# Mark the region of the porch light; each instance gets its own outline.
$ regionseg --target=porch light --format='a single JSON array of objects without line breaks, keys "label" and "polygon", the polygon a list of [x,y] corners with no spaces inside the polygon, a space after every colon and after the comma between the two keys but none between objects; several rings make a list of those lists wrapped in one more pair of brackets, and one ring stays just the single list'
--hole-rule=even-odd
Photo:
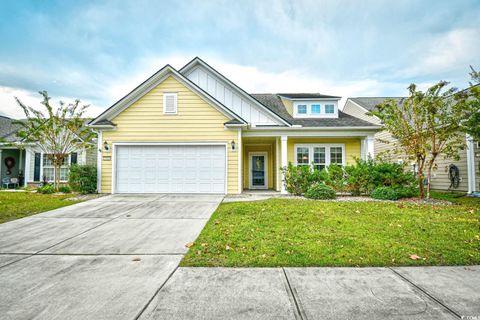
[{"label": "porch light", "polygon": [[105,151],[109,151],[110,150],[109,145],[107,141],[104,141],[104,149]]},{"label": "porch light", "polygon": [[232,140],[231,143],[231,150],[234,151],[236,150],[236,144],[234,140]]}]

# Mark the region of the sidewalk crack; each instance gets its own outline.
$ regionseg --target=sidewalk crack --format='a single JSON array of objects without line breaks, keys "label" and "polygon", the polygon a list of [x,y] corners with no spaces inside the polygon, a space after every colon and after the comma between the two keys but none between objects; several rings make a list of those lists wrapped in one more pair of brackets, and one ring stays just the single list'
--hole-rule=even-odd
[{"label": "sidewalk crack", "polygon": [[295,288],[293,288],[287,275],[285,268],[281,267],[282,270],[286,280],[287,289],[289,289],[287,291],[292,300],[293,300],[296,312],[295,313],[295,318],[301,320],[307,320],[307,317],[302,308],[298,297]]}]

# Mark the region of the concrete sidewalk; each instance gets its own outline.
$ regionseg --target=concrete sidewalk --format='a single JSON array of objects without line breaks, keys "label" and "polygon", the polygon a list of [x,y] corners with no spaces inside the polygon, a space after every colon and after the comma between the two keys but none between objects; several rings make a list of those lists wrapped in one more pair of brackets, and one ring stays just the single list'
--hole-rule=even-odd
[{"label": "concrete sidewalk", "polygon": [[469,267],[422,267],[400,268],[222,268],[179,268],[163,286],[140,319],[323,319],[480,319],[480,266]]}]

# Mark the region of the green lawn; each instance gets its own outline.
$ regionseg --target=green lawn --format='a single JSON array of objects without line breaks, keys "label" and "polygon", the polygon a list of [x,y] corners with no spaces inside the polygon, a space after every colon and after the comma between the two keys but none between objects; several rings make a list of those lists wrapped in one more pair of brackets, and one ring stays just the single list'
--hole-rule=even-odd
[{"label": "green lawn", "polygon": [[71,197],[74,195],[49,195],[25,192],[0,192],[0,223],[2,223],[50,210],[80,202],[64,200]]},{"label": "green lawn", "polygon": [[[463,265],[480,264],[480,198],[463,200],[457,198],[458,204],[438,206],[380,202],[325,202],[304,200],[276,199],[254,202],[238,202],[221,204],[181,263],[182,266],[272,267],[277,266],[371,266],[430,265]],[[415,260],[411,259],[412,255],[420,256]]]}]

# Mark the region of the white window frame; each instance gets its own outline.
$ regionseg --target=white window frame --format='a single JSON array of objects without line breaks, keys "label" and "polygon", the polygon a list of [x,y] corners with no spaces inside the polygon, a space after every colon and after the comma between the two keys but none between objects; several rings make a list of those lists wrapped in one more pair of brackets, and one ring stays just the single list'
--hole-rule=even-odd
[{"label": "white window frame", "polygon": [[[338,101],[326,100],[301,100],[293,102],[293,113],[294,118],[338,118]],[[312,113],[312,105],[320,105],[320,113]],[[334,113],[326,113],[326,105],[334,105]],[[306,113],[299,113],[298,108],[302,105],[306,105]]]},{"label": "white window frame", "polygon": [[[178,94],[173,92],[164,92],[163,95],[163,113],[169,115],[173,115],[177,114],[178,110]],[[166,103],[167,97],[174,97],[174,111],[170,112],[167,112],[166,107]]]},{"label": "white window frame", "polygon": [[[67,169],[67,179],[65,180],[59,180],[59,182],[68,182],[68,175],[70,170],[71,162],[71,155],[70,153],[67,157],[67,164],[62,166],[61,167],[60,169],[65,168]],[[45,176],[44,171],[45,167],[44,164],[44,160],[46,156],[46,154],[42,152],[41,155],[41,160],[40,165],[41,163],[41,168],[40,173],[41,173],[40,177],[40,181],[43,181],[43,177]],[[53,165],[49,166],[47,166],[47,169],[51,169],[50,168],[54,169]],[[53,180],[47,180],[49,183],[55,181]]]},{"label": "white window frame", "polygon": [[[330,166],[331,162],[330,149],[332,147],[341,147],[342,149],[342,161],[341,165],[344,166],[346,165],[346,159],[345,144],[341,144],[323,143],[316,144],[312,143],[313,144],[295,144],[294,147],[294,162],[296,166],[298,165],[297,158],[297,149],[301,147],[304,147],[309,149],[309,165],[313,170],[314,148],[317,147],[324,147],[325,149],[325,165],[326,167]],[[301,164],[299,165],[304,165],[305,164]]]},{"label": "white window frame", "polygon": [[[324,106],[325,114],[331,115],[329,114],[335,114],[335,104],[330,103],[326,103]],[[329,113],[331,112],[327,112],[327,106],[333,106],[333,112]]]}]

